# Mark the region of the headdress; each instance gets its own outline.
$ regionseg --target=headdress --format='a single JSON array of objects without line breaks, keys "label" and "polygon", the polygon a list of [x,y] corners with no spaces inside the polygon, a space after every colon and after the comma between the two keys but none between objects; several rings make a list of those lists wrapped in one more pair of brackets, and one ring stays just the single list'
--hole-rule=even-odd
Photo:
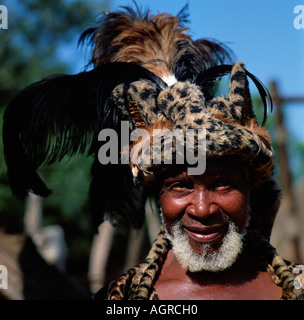
[{"label": "headdress", "polygon": [[[254,173],[257,197],[265,196],[264,208],[258,208],[257,227],[266,229],[262,232],[269,237],[268,225],[260,224],[259,219],[272,220],[278,208],[278,188],[271,195],[260,194],[262,189],[272,190],[273,154],[268,133],[257,121],[252,108],[247,77],[251,78],[259,90],[264,103],[264,123],[271,100],[266,89],[257,78],[247,71],[242,63],[224,64],[230,58],[229,51],[222,45],[210,40],[192,40],[184,26],[185,8],[175,17],[168,14],[158,14],[154,16],[127,7],[122,11],[103,14],[97,26],[84,32],[80,40],[83,44],[87,38],[94,47],[91,60],[93,70],[73,75],[55,76],[39,81],[21,91],[13,100],[5,113],[3,132],[5,158],[7,163],[9,180],[13,191],[18,197],[25,197],[30,192],[46,197],[50,192],[35,170],[43,164],[50,165],[67,155],[72,156],[78,153],[94,156],[90,197],[94,220],[97,225],[107,216],[113,223],[128,222],[137,228],[144,222],[144,207],[147,190],[140,184],[134,184],[134,178],[141,180],[153,177],[155,170],[163,167],[142,163],[120,164],[100,164],[98,157],[99,145],[98,138],[100,131],[107,128],[114,129],[120,138],[121,121],[130,121],[129,129],[144,128],[149,132],[154,129],[165,128],[186,130],[204,128],[206,132],[206,145],[207,157],[219,157],[227,155],[238,155],[248,162]],[[229,96],[214,97],[212,89],[220,77],[231,73]],[[143,138],[138,144],[145,147]]]}]

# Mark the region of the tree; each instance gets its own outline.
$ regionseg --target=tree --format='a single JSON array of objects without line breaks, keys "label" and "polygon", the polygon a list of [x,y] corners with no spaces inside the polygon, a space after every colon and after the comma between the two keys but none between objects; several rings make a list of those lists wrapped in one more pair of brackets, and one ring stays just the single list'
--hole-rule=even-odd
[{"label": "tree", "polygon": [[[19,90],[33,82],[37,81],[44,77],[55,73],[70,72],[74,72],[75,68],[74,64],[80,61],[80,53],[76,51],[76,43],[82,31],[93,24],[96,19],[96,12],[102,12],[108,5],[109,1],[105,0],[101,2],[96,0],[85,1],[73,0],[69,1],[61,0],[55,0],[51,1],[43,0],[5,0],[1,2],[8,8],[8,14],[9,26],[7,30],[1,30],[0,44],[1,42],[0,53],[1,68],[0,71],[0,107],[5,106],[14,94]],[[75,55],[64,57],[63,52],[66,47],[71,47],[73,44]]]}]

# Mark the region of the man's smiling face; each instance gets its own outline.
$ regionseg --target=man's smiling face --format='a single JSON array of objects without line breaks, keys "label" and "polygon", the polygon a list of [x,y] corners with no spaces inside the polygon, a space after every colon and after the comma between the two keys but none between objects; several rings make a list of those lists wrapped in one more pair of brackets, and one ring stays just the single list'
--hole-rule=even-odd
[{"label": "man's smiling face", "polygon": [[249,185],[246,168],[241,162],[231,157],[207,160],[206,172],[199,176],[189,176],[186,171],[180,171],[165,178],[160,194],[160,200],[162,211],[162,218],[167,234],[173,245],[173,251],[182,265],[192,271],[216,271],[225,270],[233,264],[242,249],[242,235],[245,229],[248,218],[249,192]]}]

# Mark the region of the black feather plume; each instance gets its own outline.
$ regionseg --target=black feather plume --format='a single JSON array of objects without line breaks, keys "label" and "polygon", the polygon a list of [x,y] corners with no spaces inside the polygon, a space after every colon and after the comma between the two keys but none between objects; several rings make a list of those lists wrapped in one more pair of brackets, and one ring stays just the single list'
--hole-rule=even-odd
[{"label": "black feather plume", "polygon": [[96,157],[91,170],[92,179],[91,182],[89,195],[90,203],[90,210],[94,226],[97,226],[106,219],[110,220],[113,225],[120,225],[128,228],[133,227],[137,229],[141,227],[145,218],[145,209],[146,193],[142,186],[134,184],[131,170],[129,166],[125,164],[114,165],[116,164],[101,165]]},{"label": "black feather plume", "polygon": [[163,81],[147,70],[137,65],[126,63],[113,63],[98,67],[91,71],[73,75],[54,76],[38,82],[22,90],[12,101],[5,112],[3,128],[4,153],[8,169],[8,178],[13,191],[18,197],[25,197],[31,191],[38,195],[47,196],[50,192],[36,172],[37,168],[43,164],[49,165],[62,159],[66,155],[71,156],[77,153],[84,154],[91,154],[95,152],[97,146],[96,142],[98,133],[106,125],[115,129],[118,123],[119,110],[109,110],[107,102],[114,87],[122,82],[126,84],[139,79],[147,79],[163,85]]},{"label": "black feather plume", "polygon": [[178,54],[176,55],[175,68],[174,72],[176,77],[179,81],[193,80],[201,73],[209,69],[210,67],[220,65],[224,63],[233,63],[233,55],[229,49],[223,44],[218,42],[205,39],[201,39],[194,41],[180,41],[177,45],[177,50]]},{"label": "black feather plume", "polygon": [[[201,87],[201,89],[205,96],[206,100],[210,100],[213,96],[212,90],[214,86],[218,81],[218,79],[230,73],[233,66],[224,64],[222,65],[214,66],[205,70],[197,75],[194,81],[197,85]],[[254,83],[258,90],[263,103],[264,109],[264,114],[262,124],[263,127],[267,120],[268,110],[273,111],[273,105],[270,93],[263,83],[255,76],[246,70],[245,69],[246,74]]]},{"label": "black feather plume", "polygon": [[262,127],[263,126],[265,125],[267,120],[268,111],[269,109],[271,113],[273,110],[273,104],[271,96],[267,88],[266,87],[257,77],[250,73],[246,70],[246,73],[251,79],[254,83],[258,90],[264,106],[264,115],[262,123]]}]

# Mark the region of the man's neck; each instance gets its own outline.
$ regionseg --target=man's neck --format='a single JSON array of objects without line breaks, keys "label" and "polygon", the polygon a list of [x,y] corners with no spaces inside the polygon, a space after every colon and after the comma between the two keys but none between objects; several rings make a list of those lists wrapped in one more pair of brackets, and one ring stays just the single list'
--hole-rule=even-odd
[{"label": "man's neck", "polygon": [[234,264],[229,268],[227,270],[216,272],[203,271],[199,272],[189,272],[185,267],[184,269],[176,258],[172,250],[170,250],[164,265],[163,268],[167,269],[166,273],[177,279],[181,279],[190,278],[192,282],[196,282],[203,283],[201,282],[212,283],[231,283],[236,282],[238,283],[242,281],[247,281],[256,276],[259,269],[259,265],[257,260],[253,258],[250,253],[244,253],[240,254],[238,258]]},{"label": "man's neck", "polygon": [[233,266],[225,271],[221,271],[216,273],[203,271],[193,273],[182,267],[174,255],[171,249],[168,254],[160,275],[155,285],[157,291],[159,295],[160,299],[242,299],[279,299],[281,295],[281,288],[276,286],[272,281],[268,273],[265,271],[260,270],[258,262],[250,254],[250,252],[241,254]]}]

